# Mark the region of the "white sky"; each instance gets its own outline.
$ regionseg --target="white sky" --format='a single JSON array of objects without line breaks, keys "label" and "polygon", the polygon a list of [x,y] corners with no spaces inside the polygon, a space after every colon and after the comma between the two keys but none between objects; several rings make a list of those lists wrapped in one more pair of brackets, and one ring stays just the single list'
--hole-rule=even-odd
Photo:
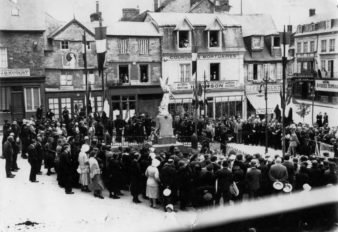
[{"label": "white sky", "polygon": [[[283,25],[290,24],[296,25],[307,19],[309,8],[315,8],[317,14],[323,14],[333,10],[337,11],[338,0],[243,0],[243,13],[260,13],[271,14],[278,29],[281,30]],[[89,15],[95,11],[96,4],[96,0],[44,0],[46,9],[47,12],[58,20],[67,21],[71,20],[73,16],[82,21],[89,21]],[[139,7],[141,12],[145,10],[153,10],[153,0],[100,0],[100,9],[103,13],[104,23],[108,25],[122,17],[122,8],[134,8]],[[233,7],[229,13],[240,13],[240,0],[228,0]]]}]

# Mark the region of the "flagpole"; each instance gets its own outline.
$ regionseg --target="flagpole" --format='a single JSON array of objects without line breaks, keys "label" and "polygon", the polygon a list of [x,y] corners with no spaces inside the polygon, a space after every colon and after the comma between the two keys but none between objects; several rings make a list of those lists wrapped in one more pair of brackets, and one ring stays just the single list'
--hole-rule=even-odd
[{"label": "flagpole", "polygon": [[286,105],[285,94],[286,74],[285,70],[286,66],[286,42],[285,27],[284,25],[283,34],[283,55],[282,59],[283,71],[282,88],[283,86],[282,95],[282,134],[282,152],[283,158],[285,155],[285,116],[285,111]]},{"label": "flagpole", "polygon": [[203,98],[204,108],[204,117],[206,117],[207,111],[206,96],[206,74],[204,69],[204,94]]},{"label": "flagpole", "polygon": [[[104,72],[103,73],[104,69],[104,67],[101,71],[101,73],[99,69],[99,74],[101,74],[102,91],[102,106],[105,100],[105,89]],[[96,12],[99,16],[99,27],[102,28],[102,15],[99,10],[99,1],[96,1]]]},{"label": "flagpole", "polygon": [[85,77],[85,89],[86,87],[85,94],[85,98],[86,104],[85,106],[86,118],[88,121],[88,79],[87,62],[87,51],[86,47],[87,43],[86,38],[86,32],[84,31],[83,39],[84,53],[84,61]]}]

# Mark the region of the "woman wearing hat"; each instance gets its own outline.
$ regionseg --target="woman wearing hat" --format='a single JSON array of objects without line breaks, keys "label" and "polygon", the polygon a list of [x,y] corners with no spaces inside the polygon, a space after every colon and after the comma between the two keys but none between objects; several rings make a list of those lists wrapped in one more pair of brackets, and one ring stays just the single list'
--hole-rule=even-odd
[{"label": "woman wearing hat", "polygon": [[95,158],[96,154],[96,152],[95,151],[91,151],[89,160],[90,172],[90,177],[92,182],[90,185],[91,189],[94,191],[94,196],[99,198],[101,199],[105,198],[102,195],[102,190],[104,189],[103,182],[101,176],[101,172],[97,159]]},{"label": "woman wearing hat", "polygon": [[153,159],[151,165],[149,166],[148,167],[145,173],[146,177],[147,177],[146,190],[146,196],[149,198],[151,205],[152,208],[156,208],[156,201],[159,197],[159,181],[160,183],[158,167],[160,165],[160,161],[156,159]]},{"label": "woman wearing hat", "polygon": [[83,144],[80,151],[78,159],[79,165],[77,170],[80,175],[79,182],[81,185],[81,191],[88,192],[90,192],[89,188],[88,190],[89,178],[89,163],[88,154],[87,156],[90,147],[86,144]]}]

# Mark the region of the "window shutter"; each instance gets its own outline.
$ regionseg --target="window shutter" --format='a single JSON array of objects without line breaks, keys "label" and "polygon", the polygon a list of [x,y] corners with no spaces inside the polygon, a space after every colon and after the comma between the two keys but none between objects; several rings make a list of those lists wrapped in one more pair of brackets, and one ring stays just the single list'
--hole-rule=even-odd
[{"label": "window shutter", "polygon": [[282,79],[282,64],[281,63],[277,63],[277,79]]},{"label": "window shutter", "polygon": [[253,80],[253,64],[249,64],[248,67],[248,80],[251,81]]},{"label": "window shutter", "polygon": [[262,80],[262,65],[257,65],[257,80],[260,80],[258,81]]}]

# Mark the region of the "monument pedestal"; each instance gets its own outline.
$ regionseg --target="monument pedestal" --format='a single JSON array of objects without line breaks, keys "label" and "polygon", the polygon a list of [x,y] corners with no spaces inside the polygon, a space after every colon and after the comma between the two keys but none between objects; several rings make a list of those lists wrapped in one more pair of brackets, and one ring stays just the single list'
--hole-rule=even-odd
[{"label": "monument pedestal", "polygon": [[158,137],[156,143],[159,144],[175,144],[176,142],[176,137]]}]

